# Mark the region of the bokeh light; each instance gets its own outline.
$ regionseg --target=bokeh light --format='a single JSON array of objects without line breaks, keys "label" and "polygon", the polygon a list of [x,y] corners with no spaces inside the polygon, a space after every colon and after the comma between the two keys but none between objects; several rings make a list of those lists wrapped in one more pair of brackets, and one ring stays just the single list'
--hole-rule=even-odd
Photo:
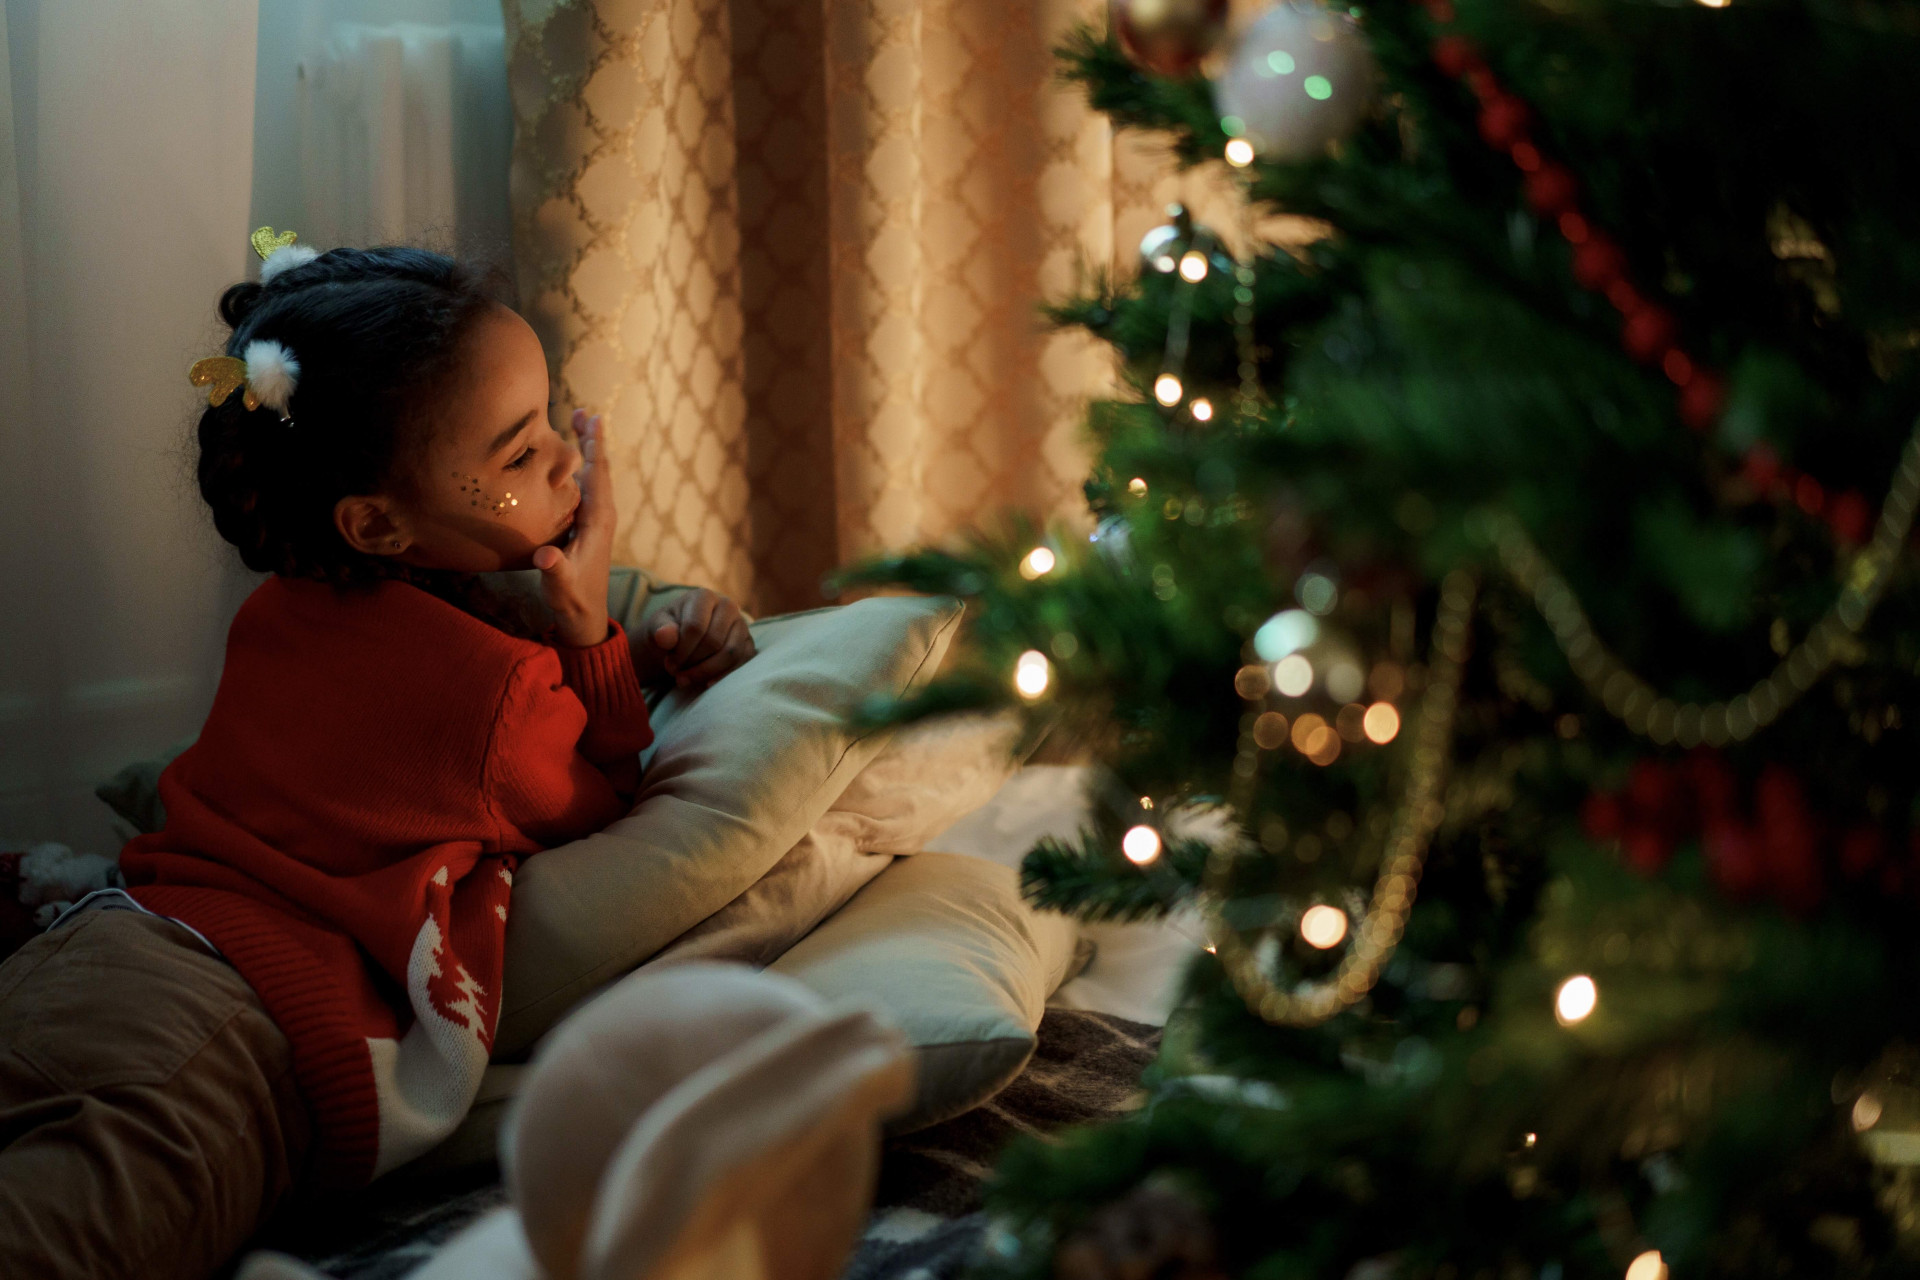
[{"label": "bokeh light", "polygon": [[1161,405],[1170,407],[1179,402],[1184,391],[1180,378],[1172,373],[1163,373],[1156,378],[1153,389],[1155,397]]},{"label": "bokeh light", "polygon": [[1206,255],[1196,250],[1190,250],[1179,259],[1178,267],[1180,276],[1190,283],[1198,283],[1208,275],[1209,266]]},{"label": "bokeh light", "polygon": [[1122,841],[1122,850],[1127,859],[1136,865],[1145,866],[1156,860],[1162,851],[1162,841],[1158,832],[1146,825],[1136,825],[1125,832]]},{"label": "bokeh light", "polygon": [[1236,691],[1243,699],[1252,700],[1263,698],[1271,688],[1271,677],[1266,667],[1258,664],[1249,664],[1240,668],[1234,677],[1234,686]]},{"label": "bokeh light", "polygon": [[1294,653],[1280,660],[1273,668],[1273,683],[1276,691],[1286,697],[1301,697],[1309,691],[1313,683],[1314,673],[1310,661],[1302,654]]},{"label": "bokeh light", "polygon": [[1148,485],[1144,478],[1134,477],[1128,483],[1128,490],[1131,495],[1137,497],[1144,497],[1148,492]]},{"label": "bokeh light", "polygon": [[1261,749],[1269,750],[1279,749],[1288,739],[1288,722],[1286,717],[1279,712],[1269,711],[1261,714],[1255,721],[1253,728],[1253,735],[1256,743]]},{"label": "bokeh light", "polygon": [[1339,658],[1329,664],[1325,674],[1325,687],[1329,697],[1341,702],[1350,702],[1360,697],[1365,687],[1365,674],[1358,664],[1349,659]]},{"label": "bokeh light", "polygon": [[1345,912],[1337,907],[1325,904],[1317,904],[1302,914],[1299,927],[1302,938],[1311,946],[1324,950],[1336,946],[1345,938],[1348,928],[1348,919]]},{"label": "bokeh light", "polygon": [[1030,580],[1037,579],[1051,572],[1057,563],[1056,554],[1047,546],[1037,546],[1027,553],[1020,563],[1020,571],[1022,576]]},{"label": "bokeh light", "polygon": [[1362,724],[1367,739],[1373,743],[1383,745],[1392,741],[1399,731],[1401,722],[1399,712],[1390,702],[1376,702],[1366,709]]},{"label": "bokeh light", "polygon": [[1625,1280],[1666,1280],[1668,1269],[1660,1252],[1656,1250],[1648,1250],[1635,1257],[1629,1265],[1625,1274]]},{"label": "bokeh light", "polygon": [[1013,680],[1017,693],[1029,700],[1037,699],[1044,694],[1049,686],[1051,677],[1051,665],[1047,657],[1039,651],[1030,649],[1022,653],[1016,662]]},{"label": "bokeh light", "polygon": [[1256,654],[1266,662],[1275,662],[1298,650],[1310,646],[1318,638],[1320,625],[1313,615],[1301,609],[1289,609],[1273,615],[1255,633],[1252,641]]},{"label": "bokeh light", "polygon": [[1862,1093],[1853,1106],[1851,1113],[1851,1123],[1856,1132],[1864,1132],[1877,1124],[1883,1113],[1883,1104],[1875,1093],[1870,1091]]},{"label": "bokeh light", "polygon": [[1210,421],[1214,414],[1214,408],[1208,398],[1200,397],[1193,400],[1189,406],[1189,411],[1196,421],[1205,422]]},{"label": "bokeh light", "polygon": [[1245,167],[1253,161],[1255,153],[1252,145],[1246,138],[1234,138],[1227,142],[1224,151],[1225,158],[1229,164],[1235,167]]},{"label": "bokeh light", "polygon": [[1554,1002],[1556,1018],[1563,1025],[1572,1025],[1582,1021],[1592,1014],[1597,1005],[1597,986],[1590,976],[1582,974],[1567,979],[1557,989]]}]

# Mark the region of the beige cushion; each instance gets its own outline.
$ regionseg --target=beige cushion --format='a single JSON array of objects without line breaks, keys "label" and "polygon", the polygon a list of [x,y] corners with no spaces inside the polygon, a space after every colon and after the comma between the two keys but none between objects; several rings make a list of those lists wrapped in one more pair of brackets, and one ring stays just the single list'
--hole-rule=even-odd
[{"label": "beige cushion", "polygon": [[643,961],[741,895],[800,841],[886,743],[888,734],[854,731],[843,717],[869,695],[902,693],[933,673],[957,626],[961,606],[945,598],[876,597],[845,606],[767,619],[752,625],[759,654],[696,697],[670,692],[654,710],[655,733],[635,810],[603,831],[531,857],[517,874],[506,938],[506,964],[496,1057],[523,1050],[584,996]]},{"label": "beige cushion", "polygon": [[647,962],[649,968],[701,959],[768,965],[840,907],[898,856],[915,853],[965,815],[990,801],[1013,771],[1021,723],[1012,715],[967,714],[942,717],[899,729],[804,837],[750,888]]},{"label": "beige cushion", "polygon": [[1036,910],[1023,901],[1015,869],[963,854],[922,853],[896,861],[840,910],[772,966],[834,1002],[854,1002],[875,1010],[904,1033],[920,1059],[918,1092],[913,1106],[889,1127],[900,1133],[948,1119],[989,1099],[1016,1076],[1032,1054],[1046,999],[1065,977],[1075,957],[1076,927],[1070,917]]}]

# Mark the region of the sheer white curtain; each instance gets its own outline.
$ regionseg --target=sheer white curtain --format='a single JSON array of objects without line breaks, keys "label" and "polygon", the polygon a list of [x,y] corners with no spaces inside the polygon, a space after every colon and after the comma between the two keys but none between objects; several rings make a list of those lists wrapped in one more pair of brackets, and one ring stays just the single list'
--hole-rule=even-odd
[{"label": "sheer white curtain", "polygon": [[189,362],[214,350],[219,331],[212,307],[219,290],[246,270],[254,86],[255,0],[5,0],[0,33],[0,473],[0,527],[6,574],[0,606],[0,839],[59,839],[87,851],[116,853],[118,841],[91,787],[115,767],[194,730],[210,699],[229,613],[243,587],[197,502],[186,449],[197,394],[184,380]]},{"label": "sheer white curtain", "polygon": [[425,243],[486,256],[505,254],[508,237],[507,178],[512,126],[503,53],[503,23],[497,0],[261,0],[253,207],[258,223],[297,229],[305,242],[323,247],[391,242]]}]

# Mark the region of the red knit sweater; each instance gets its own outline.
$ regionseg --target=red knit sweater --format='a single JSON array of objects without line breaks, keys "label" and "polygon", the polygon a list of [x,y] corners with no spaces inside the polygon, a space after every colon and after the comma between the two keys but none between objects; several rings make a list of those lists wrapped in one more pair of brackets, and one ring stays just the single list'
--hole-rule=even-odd
[{"label": "red knit sweater", "polygon": [[397,582],[350,594],[317,582],[272,578],[254,591],[233,620],[218,694],[200,738],[160,775],[166,829],[129,842],[120,863],[140,904],[194,926],[247,978],[293,1046],[295,1074],[316,1120],[315,1177],[324,1185],[358,1185],[426,1151],[459,1123],[476,1092],[497,1023],[509,889],[519,858],[598,830],[627,812],[639,773],[637,754],[653,737],[625,635],[617,623],[600,646],[561,649],[512,636],[418,588]]}]

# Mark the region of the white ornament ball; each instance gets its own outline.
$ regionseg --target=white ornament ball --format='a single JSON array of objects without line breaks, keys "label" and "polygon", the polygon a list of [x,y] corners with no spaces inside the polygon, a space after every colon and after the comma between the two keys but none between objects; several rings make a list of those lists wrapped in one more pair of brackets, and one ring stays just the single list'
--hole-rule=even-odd
[{"label": "white ornament ball", "polygon": [[1369,108],[1376,89],[1376,69],[1367,43],[1354,18],[1308,0],[1281,0],[1247,28],[1232,50],[1227,67],[1214,84],[1215,102],[1227,132],[1246,137],[1262,157],[1282,161],[1304,160],[1323,152],[1329,144],[1350,134]]}]

